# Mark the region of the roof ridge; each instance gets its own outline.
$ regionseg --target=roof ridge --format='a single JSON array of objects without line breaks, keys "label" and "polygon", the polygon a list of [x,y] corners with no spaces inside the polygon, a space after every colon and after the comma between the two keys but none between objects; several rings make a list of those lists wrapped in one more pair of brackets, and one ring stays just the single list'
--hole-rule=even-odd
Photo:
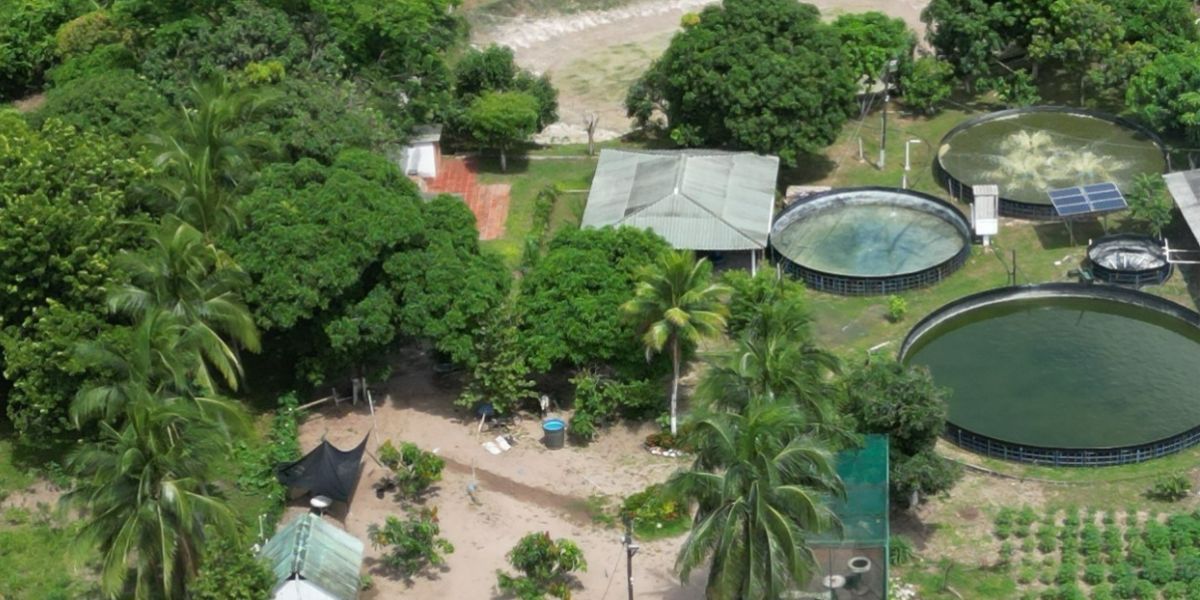
[{"label": "roof ridge", "polygon": [[[697,200],[682,192],[677,183],[676,194],[690,202],[705,212],[711,215],[718,221],[722,223],[734,231],[739,235],[760,248],[766,248],[765,244],[759,246],[759,241],[748,235],[740,228],[723,218],[723,216],[714,212]],[[686,170],[686,163],[690,162],[690,157],[685,157],[684,161],[685,165],[681,171]]]}]

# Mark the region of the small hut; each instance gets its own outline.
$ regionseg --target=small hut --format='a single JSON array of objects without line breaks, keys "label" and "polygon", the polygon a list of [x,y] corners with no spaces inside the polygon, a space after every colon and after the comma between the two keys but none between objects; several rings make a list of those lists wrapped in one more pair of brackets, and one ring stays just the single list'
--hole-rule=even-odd
[{"label": "small hut", "polygon": [[312,513],[298,517],[287,524],[262,547],[261,555],[268,563],[275,577],[276,584],[272,598],[276,600],[356,600],[360,587],[360,572],[363,559],[364,543]]}]

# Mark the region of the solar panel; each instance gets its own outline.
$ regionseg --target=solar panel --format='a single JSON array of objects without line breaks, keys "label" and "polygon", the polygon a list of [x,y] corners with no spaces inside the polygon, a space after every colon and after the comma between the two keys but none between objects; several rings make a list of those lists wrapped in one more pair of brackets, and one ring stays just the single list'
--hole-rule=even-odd
[{"label": "solar panel", "polygon": [[1109,182],[1081,186],[1049,190],[1048,195],[1059,216],[1065,217],[1121,210],[1127,208],[1126,200],[1115,184]]}]

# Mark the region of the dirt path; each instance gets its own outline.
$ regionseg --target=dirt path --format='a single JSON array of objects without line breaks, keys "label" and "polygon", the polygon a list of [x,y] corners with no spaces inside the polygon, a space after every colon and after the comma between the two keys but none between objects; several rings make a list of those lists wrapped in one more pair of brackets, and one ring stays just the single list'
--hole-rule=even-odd
[{"label": "dirt path", "polygon": [[[598,139],[609,139],[630,130],[630,124],[624,113],[623,100],[628,86],[664,51],[685,13],[698,11],[718,0],[651,0],[608,11],[593,11],[534,19],[512,19],[476,29],[473,35],[477,44],[498,43],[512,47],[520,64],[529,69],[550,74],[560,91],[560,122],[545,131],[540,141],[554,143],[586,141],[582,127],[587,113],[594,112],[600,116]],[[809,0],[829,18],[841,13],[876,10],[904,19],[920,36],[925,30],[918,16],[928,0]]]}]

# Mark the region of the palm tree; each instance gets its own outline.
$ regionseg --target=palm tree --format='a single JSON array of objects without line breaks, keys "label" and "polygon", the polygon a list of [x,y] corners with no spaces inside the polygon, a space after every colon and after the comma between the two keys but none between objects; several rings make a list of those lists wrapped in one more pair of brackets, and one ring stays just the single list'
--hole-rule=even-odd
[{"label": "palm tree", "polygon": [[[151,401],[138,400],[127,407],[120,427],[101,421],[99,442],[83,445],[68,458],[68,465],[78,477],[76,487],[62,498],[65,505],[80,509],[85,516],[81,536],[97,544],[101,551],[100,589],[111,597],[183,599],[186,582],[195,574],[210,534],[229,534],[237,526],[234,514],[208,483],[215,478],[214,467],[231,451],[230,432],[201,414],[196,404],[156,398]],[[237,413],[235,404],[223,400],[227,413]]]},{"label": "palm tree", "polygon": [[724,330],[727,307],[720,301],[728,288],[711,281],[711,264],[704,259],[696,260],[691,252],[672,251],[664,254],[656,266],[644,269],[640,274],[634,297],[622,306],[623,313],[637,321],[642,332],[647,360],[665,348],[670,348],[673,371],[670,411],[670,427],[672,435],[677,433],[677,403],[683,345],[696,343],[702,339],[718,335]]},{"label": "palm tree", "polygon": [[794,298],[780,298],[753,307],[732,349],[706,357],[709,367],[700,381],[694,395],[700,404],[718,410],[741,410],[757,397],[790,402],[800,407],[809,422],[805,432],[839,444],[853,441],[851,432],[843,427],[835,408],[840,391],[832,377],[841,371],[837,357],[813,343],[808,326],[809,321],[801,303]]},{"label": "palm tree", "polygon": [[216,368],[230,377],[240,371],[240,364],[227,359],[211,346],[212,340],[197,329],[184,326],[177,317],[165,311],[157,310],[145,313],[131,329],[129,338],[117,343],[105,340],[81,344],[76,351],[79,358],[95,372],[105,374],[79,390],[69,410],[77,427],[96,418],[111,424],[120,422],[131,408],[154,403],[185,403],[193,405],[202,417],[216,424],[236,423],[238,412],[229,410],[231,405],[213,394],[212,378],[205,357],[215,357]]},{"label": "palm tree", "polygon": [[783,597],[785,591],[808,583],[816,560],[805,542],[809,535],[837,526],[836,518],[824,503],[825,499],[842,494],[842,485],[833,467],[831,455],[811,436],[796,434],[806,426],[807,418],[794,403],[757,396],[740,411],[699,412],[693,416],[684,437],[697,450],[692,469],[674,474],[667,483],[670,490],[697,504],[693,527],[677,558],[676,567],[684,583],[694,568],[709,562],[707,597],[752,600]]},{"label": "palm tree", "polygon": [[[150,249],[139,253],[124,253],[118,257],[118,264],[129,276],[129,282],[109,289],[108,304],[111,311],[129,317],[136,323],[157,312],[170,314],[186,331],[184,336],[205,360],[219,371],[230,389],[237,389],[241,368],[236,346],[255,351],[259,351],[259,335],[250,311],[241,300],[240,293],[249,283],[249,277],[223,252],[206,242],[200,231],[176,217],[167,216],[149,237]],[[213,383],[207,369],[197,371],[202,386],[213,389]]]},{"label": "palm tree", "polygon": [[255,172],[255,159],[274,150],[271,140],[268,136],[248,133],[243,126],[252,115],[273,100],[273,96],[247,89],[235,90],[223,77],[203,84],[193,84],[191,91],[191,106],[183,106],[161,131],[146,137],[152,165],[163,170],[163,177],[156,182],[174,203],[173,212],[195,227],[210,241],[219,235],[240,226],[241,219],[235,191]]}]

